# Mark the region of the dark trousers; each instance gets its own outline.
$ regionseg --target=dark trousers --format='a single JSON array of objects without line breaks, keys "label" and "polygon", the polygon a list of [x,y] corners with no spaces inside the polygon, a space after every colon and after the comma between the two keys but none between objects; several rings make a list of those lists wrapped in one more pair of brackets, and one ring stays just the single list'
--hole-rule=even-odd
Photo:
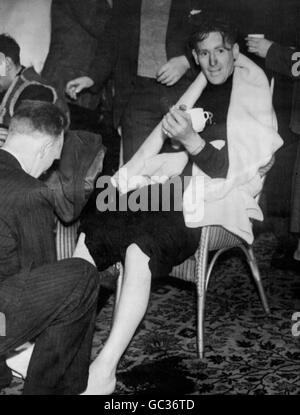
[{"label": "dark trousers", "polygon": [[125,109],[121,120],[123,147],[123,156],[124,162],[127,162],[134,154],[152,131],[161,120],[163,116],[171,106],[175,104],[188,87],[191,82],[185,77],[172,86],[166,86],[158,82],[154,79],[142,77],[137,77],[135,83],[135,89]]},{"label": "dark trousers", "polygon": [[[82,259],[74,258],[65,260],[37,268],[27,273],[22,273],[9,278],[4,282],[0,284],[0,307],[6,318],[6,337],[0,337],[0,379],[2,386],[9,380],[11,375],[7,369],[5,362],[6,355],[27,341],[34,341],[35,345],[29,366],[24,387],[24,394],[45,395],[79,394],[86,389],[96,311],[96,306],[99,288],[99,277],[95,267]],[[14,303],[6,304],[4,299],[11,295],[15,290]]]}]

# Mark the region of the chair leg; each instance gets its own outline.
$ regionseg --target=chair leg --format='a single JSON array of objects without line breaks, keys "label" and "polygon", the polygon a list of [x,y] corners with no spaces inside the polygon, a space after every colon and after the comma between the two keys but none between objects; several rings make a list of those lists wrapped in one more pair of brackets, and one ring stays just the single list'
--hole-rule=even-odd
[{"label": "chair leg", "polygon": [[254,257],[253,249],[250,247],[247,248],[243,246],[242,249],[244,252],[247,258],[250,267],[252,272],[253,277],[257,287],[259,294],[265,313],[268,315],[270,314],[270,309],[268,303],[262,283],[260,273],[255,256]]},{"label": "chair leg", "polygon": [[198,294],[197,303],[197,315],[198,319],[197,324],[197,343],[198,355],[199,359],[203,359],[204,355],[204,324],[205,304],[205,293],[204,291],[202,296]]},{"label": "chair leg", "polygon": [[210,233],[210,227],[203,227],[199,247],[195,254],[196,262],[196,278],[197,300],[197,345],[198,355],[199,359],[203,359],[204,355],[204,334],[205,300],[206,295],[208,272],[207,274],[208,256],[208,244]]}]

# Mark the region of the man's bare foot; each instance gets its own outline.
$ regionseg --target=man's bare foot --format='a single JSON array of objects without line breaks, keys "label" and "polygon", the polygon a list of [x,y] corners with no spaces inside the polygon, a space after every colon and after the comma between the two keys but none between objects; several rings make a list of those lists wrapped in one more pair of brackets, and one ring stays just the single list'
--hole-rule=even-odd
[{"label": "man's bare foot", "polygon": [[100,364],[97,364],[97,361],[96,361],[90,365],[89,376],[87,388],[81,395],[109,395],[113,393],[115,389],[116,385],[116,380],[115,373],[107,375],[105,374],[106,370],[101,370]]}]

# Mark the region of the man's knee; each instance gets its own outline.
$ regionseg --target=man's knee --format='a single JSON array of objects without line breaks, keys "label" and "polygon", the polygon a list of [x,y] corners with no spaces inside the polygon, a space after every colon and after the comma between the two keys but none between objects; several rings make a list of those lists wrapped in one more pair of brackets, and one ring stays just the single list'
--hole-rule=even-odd
[{"label": "man's knee", "polygon": [[134,258],[143,254],[145,255],[138,245],[134,243],[133,243],[129,245],[126,250],[126,257],[134,259]]},{"label": "man's knee", "polygon": [[134,244],[129,245],[126,251],[126,255],[125,260],[127,265],[132,266],[138,266],[139,268],[143,267],[148,269],[149,257],[149,256],[145,254],[142,250],[137,244],[133,243]]}]

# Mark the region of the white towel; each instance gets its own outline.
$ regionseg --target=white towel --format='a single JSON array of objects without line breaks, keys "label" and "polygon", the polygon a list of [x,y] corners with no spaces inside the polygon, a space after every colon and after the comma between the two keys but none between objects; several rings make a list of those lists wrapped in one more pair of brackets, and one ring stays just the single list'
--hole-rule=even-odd
[{"label": "white towel", "polygon": [[277,122],[272,103],[272,96],[269,83],[263,71],[248,58],[240,54],[235,66],[233,78],[233,84],[227,120],[227,133],[229,164],[227,179],[211,179],[200,170],[197,166],[193,164],[193,176],[203,175],[205,180],[204,191],[202,195],[204,206],[204,213],[201,218],[196,209],[191,213],[189,203],[192,193],[198,189],[193,188],[193,181],[188,187],[184,195],[184,214],[186,225],[192,227],[211,225],[220,225],[244,239],[249,244],[253,242],[253,236],[250,218],[262,220],[263,216],[261,210],[254,198],[260,191],[262,187],[262,179],[259,173],[259,169],[268,163],[277,149],[282,145],[282,140],[277,132]]}]

